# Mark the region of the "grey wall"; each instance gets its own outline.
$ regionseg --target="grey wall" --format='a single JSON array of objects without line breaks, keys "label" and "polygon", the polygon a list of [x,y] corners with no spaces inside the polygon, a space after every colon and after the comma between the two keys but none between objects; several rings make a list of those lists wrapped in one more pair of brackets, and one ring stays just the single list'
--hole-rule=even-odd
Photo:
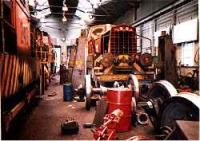
[{"label": "grey wall", "polygon": [[120,24],[125,23],[128,24],[126,23],[130,24],[135,20],[135,16],[134,12],[135,14],[135,9],[133,8],[128,11],[122,16],[118,19],[117,20],[115,23],[116,24]]},{"label": "grey wall", "polygon": [[57,18],[53,16],[51,16],[40,20],[40,23],[37,25],[40,26],[40,30],[47,32],[49,32],[47,33],[51,35],[50,36],[57,38],[61,38],[59,39],[65,38],[65,33],[66,35],[65,31],[66,32],[63,27],[62,22],[60,22],[61,20],[61,18]]},{"label": "grey wall", "polygon": [[175,0],[142,0],[140,4],[138,9],[137,10],[137,20],[139,20],[145,17],[158,10],[168,5],[174,1],[177,1]]},{"label": "grey wall", "polygon": [[162,8],[166,6],[175,1],[177,0],[141,0],[141,1],[138,8],[137,9],[136,18],[135,16],[135,10],[134,8],[128,11],[122,16],[115,21],[114,23],[119,24],[123,23],[127,23],[129,24],[135,22],[135,17],[137,21],[145,17]]}]

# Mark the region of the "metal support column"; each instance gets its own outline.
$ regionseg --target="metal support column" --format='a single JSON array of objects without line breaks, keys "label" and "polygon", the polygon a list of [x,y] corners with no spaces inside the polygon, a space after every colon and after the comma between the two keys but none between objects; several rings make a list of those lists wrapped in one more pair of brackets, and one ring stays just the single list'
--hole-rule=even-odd
[{"label": "metal support column", "polygon": [[3,5],[4,5],[4,1],[2,0],[1,1],[1,5],[0,6],[1,10],[1,14],[0,18],[1,22],[1,36],[2,40],[1,38],[2,42],[1,40],[2,44],[1,42],[2,46],[2,49],[0,49],[1,52],[4,53],[5,53],[5,43],[4,30],[4,15],[3,14],[4,10]]}]

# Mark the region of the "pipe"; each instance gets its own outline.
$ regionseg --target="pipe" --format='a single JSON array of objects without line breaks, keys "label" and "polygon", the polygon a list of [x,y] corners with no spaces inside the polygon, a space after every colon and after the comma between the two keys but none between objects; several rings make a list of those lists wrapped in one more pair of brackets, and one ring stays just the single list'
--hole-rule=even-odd
[{"label": "pipe", "polygon": [[90,73],[89,75],[85,75],[85,79],[86,93],[86,97],[90,97],[92,92],[91,79]]},{"label": "pipe", "polygon": [[149,120],[148,119],[148,114],[144,112],[141,112],[137,114],[137,120],[139,124],[144,125],[148,124]]}]

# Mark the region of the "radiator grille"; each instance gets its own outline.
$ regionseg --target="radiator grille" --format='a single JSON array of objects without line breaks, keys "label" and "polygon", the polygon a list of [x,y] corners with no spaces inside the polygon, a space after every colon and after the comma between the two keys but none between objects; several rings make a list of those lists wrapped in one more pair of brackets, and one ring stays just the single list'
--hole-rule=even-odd
[{"label": "radiator grille", "polygon": [[110,46],[111,48],[111,53],[116,54],[132,54],[137,52],[137,46],[135,45],[137,45],[136,41],[137,43],[135,32],[135,30],[131,31],[112,31],[111,34]]}]

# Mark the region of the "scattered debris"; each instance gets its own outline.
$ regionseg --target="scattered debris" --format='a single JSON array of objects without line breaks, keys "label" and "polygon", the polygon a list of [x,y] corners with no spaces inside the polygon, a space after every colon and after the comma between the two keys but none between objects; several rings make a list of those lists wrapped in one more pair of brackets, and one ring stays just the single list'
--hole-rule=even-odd
[{"label": "scattered debris", "polygon": [[52,97],[58,94],[55,92],[51,92],[53,93],[48,94],[48,97]]},{"label": "scattered debris", "polygon": [[69,105],[66,107],[70,108],[75,109],[76,107],[72,105]]},{"label": "scattered debris", "polygon": [[66,120],[65,122],[61,124],[61,130],[62,134],[77,134],[79,131],[79,125],[77,121],[72,121],[74,120],[70,121]]},{"label": "scattered debris", "polygon": [[62,123],[61,126],[61,130],[62,134],[71,134],[69,135],[73,134],[77,134],[79,131],[79,125],[77,121],[74,121],[76,120],[72,117],[67,117],[67,120]]},{"label": "scattered debris", "polygon": [[95,126],[95,124],[91,123],[84,123],[83,126],[83,128],[94,128]]}]

